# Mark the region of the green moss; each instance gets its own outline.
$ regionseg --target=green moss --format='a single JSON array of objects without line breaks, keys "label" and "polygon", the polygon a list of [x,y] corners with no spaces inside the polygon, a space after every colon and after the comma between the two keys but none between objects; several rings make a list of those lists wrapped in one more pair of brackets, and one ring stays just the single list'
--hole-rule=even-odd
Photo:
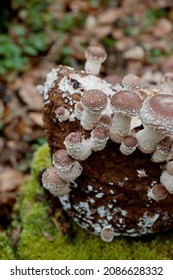
[{"label": "green moss", "polygon": [[14,255],[13,252],[12,247],[6,234],[6,232],[0,232],[0,260],[12,260],[14,259]]},{"label": "green moss", "polygon": [[90,234],[72,222],[73,235],[70,237],[66,235],[61,235],[53,223],[51,218],[49,204],[46,202],[42,187],[40,187],[38,178],[39,172],[51,165],[50,164],[49,148],[44,144],[36,153],[33,162],[32,176],[28,179],[23,186],[18,204],[23,229],[21,235],[20,241],[18,245],[18,258],[23,259],[57,259],[61,260],[82,259],[92,260],[97,259],[116,259],[121,260],[125,259],[129,260],[140,259],[173,259],[173,237],[171,233],[167,234],[162,234],[154,236],[138,238],[138,239],[119,237],[115,238],[113,242],[109,243],[105,243],[97,236]]}]

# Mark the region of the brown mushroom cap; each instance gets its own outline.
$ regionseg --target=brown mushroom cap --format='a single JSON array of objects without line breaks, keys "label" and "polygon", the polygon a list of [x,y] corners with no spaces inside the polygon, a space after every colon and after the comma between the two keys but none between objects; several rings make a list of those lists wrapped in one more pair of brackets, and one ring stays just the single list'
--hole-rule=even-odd
[{"label": "brown mushroom cap", "polygon": [[132,135],[127,136],[123,137],[122,143],[127,147],[130,149],[137,146],[138,142],[136,137]]},{"label": "brown mushroom cap", "polygon": [[85,51],[85,55],[86,59],[93,59],[93,60],[101,62],[101,63],[104,62],[107,56],[107,55],[104,49],[100,47],[92,46],[94,47],[90,47]]},{"label": "brown mushroom cap", "polygon": [[159,198],[162,199],[166,198],[168,194],[168,193],[165,187],[160,184],[157,184],[152,187],[152,192],[159,200]]},{"label": "brown mushroom cap", "polygon": [[102,114],[97,124],[97,127],[101,127],[105,129],[109,130],[110,126],[111,126],[112,120],[111,116],[110,116],[107,114]]},{"label": "brown mushroom cap", "polygon": [[56,168],[54,167],[50,167],[45,170],[42,176],[42,181],[44,188],[50,191],[57,190],[55,191],[59,191],[68,186],[68,183],[61,179]]},{"label": "brown mushroom cap", "polygon": [[81,103],[85,110],[87,110],[94,113],[98,113],[106,108],[107,104],[107,97],[105,93],[100,90],[94,89],[86,91],[85,92],[81,98]]},{"label": "brown mushroom cap", "polygon": [[91,131],[91,136],[96,140],[101,142],[106,140],[107,138],[108,140],[109,135],[108,131],[100,127],[98,127],[94,129]]},{"label": "brown mushroom cap", "polygon": [[122,81],[123,86],[124,86],[130,90],[136,90],[140,89],[142,84],[141,79],[141,78],[134,74],[129,74],[125,76]]},{"label": "brown mushroom cap", "polygon": [[53,154],[53,165],[57,168],[68,170],[70,170],[70,169],[73,165],[74,161],[69,155],[66,150],[62,149],[61,149],[57,151]]},{"label": "brown mushroom cap", "polygon": [[81,134],[79,133],[81,132],[73,132],[69,134],[65,139],[65,144],[71,146],[71,147],[75,147],[77,144],[77,146],[82,144],[83,138]]},{"label": "brown mushroom cap", "polygon": [[114,237],[114,233],[112,228],[106,227],[104,227],[101,231],[101,239],[106,242],[111,242],[112,241]]},{"label": "brown mushroom cap", "polygon": [[173,143],[173,138],[169,136],[164,137],[159,143],[158,143],[156,147],[157,149],[158,150],[164,153],[169,153],[171,151],[171,147]]},{"label": "brown mushroom cap", "polygon": [[114,94],[111,98],[111,104],[113,112],[119,113],[126,116],[134,116],[138,115],[139,112],[142,105],[142,102],[138,95],[134,92],[129,90],[123,90]]},{"label": "brown mushroom cap", "polygon": [[55,111],[56,116],[64,116],[66,111],[67,110],[63,107],[58,107]]},{"label": "brown mushroom cap", "polygon": [[144,124],[155,130],[160,130],[167,133],[172,134],[173,134],[173,96],[168,94],[159,94],[148,98],[144,101],[141,109],[139,115],[142,122]]}]

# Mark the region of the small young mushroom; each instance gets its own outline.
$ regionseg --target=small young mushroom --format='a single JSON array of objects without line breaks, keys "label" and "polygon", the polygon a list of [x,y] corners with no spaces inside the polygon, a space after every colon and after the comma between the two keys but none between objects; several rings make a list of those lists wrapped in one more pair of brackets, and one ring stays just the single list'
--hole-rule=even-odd
[{"label": "small young mushroom", "polygon": [[167,197],[168,193],[166,189],[163,185],[159,184],[155,184],[152,188],[149,189],[147,194],[149,198],[154,199],[152,200],[159,201],[165,199]]},{"label": "small young mushroom", "polygon": [[75,108],[74,112],[74,116],[79,120],[81,120],[82,115],[83,111],[83,108],[81,102],[77,102],[75,105],[74,110]]},{"label": "small young mushroom", "polygon": [[138,142],[135,136],[131,135],[123,137],[122,143],[121,143],[120,147],[120,151],[125,155],[129,155],[131,154],[135,151],[138,144]]},{"label": "small young mushroom", "polygon": [[168,94],[158,94],[158,95],[150,97],[145,100],[144,101],[142,107],[140,111],[139,116],[144,126],[144,129],[143,129],[138,132],[137,132],[136,136],[138,140],[138,148],[144,153],[149,154],[154,152],[157,144],[164,138],[165,134],[173,134],[173,96]]},{"label": "small young mushroom", "polygon": [[91,155],[92,151],[89,139],[84,139],[84,137],[78,132],[72,132],[66,137],[64,143],[66,147],[66,149],[69,155],[73,158],[77,160],[84,160],[88,158]]},{"label": "small young mushroom", "polygon": [[171,162],[168,162],[166,166],[166,170],[163,171],[160,177],[160,181],[162,185],[166,188],[169,193],[173,194],[173,161],[169,161]]},{"label": "small young mushroom", "polygon": [[69,182],[73,181],[78,177],[81,175],[83,169],[79,162],[73,160],[69,155],[66,150],[62,149],[60,149],[53,154],[53,164],[57,169],[60,177],[65,181]]},{"label": "small young mushroom", "polygon": [[162,89],[168,93],[171,94],[173,93],[173,74],[172,72],[168,72],[164,74],[163,79],[161,86]]},{"label": "small young mushroom", "polygon": [[141,78],[134,74],[129,74],[125,76],[124,77],[122,81],[122,85],[123,85],[125,89],[130,90],[131,90],[135,91],[140,89],[142,85],[142,83]]},{"label": "small young mushroom", "polygon": [[172,145],[173,141],[173,138],[169,136],[164,137],[156,146],[156,149],[153,154],[152,153],[151,160],[154,162],[162,162],[166,161],[168,157],[171,150]]},{"label": "small young mushroom", "polygon": [[42,180],[43,187],[49,191],[49,192],[55,196],[59,196],[67,194],[70,192],[69,183],[63,180],[59,175],[58,171],[55,167],[51,167],[49,168],[48,168],[43,172],[41,180]]},{"label": "small young mushroom", "polygon": [[69,110],[61,106],[59,107],[55,110],[55,117],[61,122],[65,121],[69,119],[70,114]]},{"label": "small young mushroom", "polygon": [[104,149],[106,145],[109,138],[109,134],[108,131],[103,128],[99,127],[95,128],[91,131],[91,139],[90,137],[91,141],[90,141],[91,143],[91,147],[93,151],[99,151]]},{"label": "small young mushroom", "polygon": [[111,140],[116,143],[121,143],[124,136],[130,135],[131,118],[134,116],[138,115],[140,109],[142,105],[142,102],[138,95],[134,92],[129,90],[123,90],[114,94],[111,98],[111,106],[114,113],[113,119],[109,134]]},{"label": "small young mushroom", "polygon": [[97,75],[99,74],[101,68],[101,64],[106,60],[107,55],[104,49],[100,47],[92,46],[94,47],[89,47],[85,52],[86,63],[85,64],[85,71],[90,74]]},{"label": "small young mushroom", "polygon": [[169,83],[171,83],[173,86],[173,73],[171,72],[166,72],[164,75],[164,82]]},{"label": "small young mushroom", "polygon": [[108,131],[109,131],[109,130],[111,126],[112,120],[111,116],[110,116],[107,114],[102,114],[99,120],[96,125],[96,127],[100,127]]},{"label": "small young mushroom", "polygon": [[94,127],[98,121],[103,110],[106,108],[107,104],[107,97],[105,93],[100,90],[95,89],[91,90],[85,91],[81,98],[81,103],[84,110],[83,111],[81,119],[81,123],[82,127],[86,130],[90,130],[94,128]]},{"label": "small young mushroom", "polygon": [[112,228],[108,226],[105,226],[101,231],[101,239],[106,242],[111,242],[113,240],[114,236],[114,232]]}]

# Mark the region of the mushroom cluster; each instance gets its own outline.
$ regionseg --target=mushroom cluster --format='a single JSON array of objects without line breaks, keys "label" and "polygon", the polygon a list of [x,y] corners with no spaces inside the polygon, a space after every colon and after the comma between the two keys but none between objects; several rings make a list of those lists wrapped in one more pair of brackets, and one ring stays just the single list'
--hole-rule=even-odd
[{"label": "mushroom cluster", "polygon": [[43,117],[45,131],[50,148],[52,159],[52,166],[44,171],[42,177],[43,187],[48,190],[59,199],[64,209],[79,225],[95,234],[100,235],[103,241],[112,241],[114,236],[121,235],[137,236],[169,229],[173,223],[173,204],[172,200],[173,186],[173,95],[163,90],[163,82],[161,85],[162,89],[155,94],[148,90],[146,95],[141,96],[145,84],[140,77],[133,74],[125,75],[121,83],[113,84],[98,77],[101,70],[101,65],[106,58],[106,51],[100,47],[89,47],[85,53],[86,60],[85,70],[75,70],[67,66],[59,66],[48,73],[45,84],[38,89],[44,98]]}]

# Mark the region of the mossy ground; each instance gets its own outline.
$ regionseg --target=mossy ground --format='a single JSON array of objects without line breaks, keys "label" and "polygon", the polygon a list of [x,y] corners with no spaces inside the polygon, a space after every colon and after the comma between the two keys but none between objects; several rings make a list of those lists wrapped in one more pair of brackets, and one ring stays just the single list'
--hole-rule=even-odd
[{"label": "mossy ground", "polygon": [[166,233],[148,237],[144,237],[136,239],[121,237],[116,237],[112,243],[105,243],[97,236],[90,234],[76,225],[72,221],[72,229],[73,233],[70,237],[69,235],[60,233],[52,221],[50,207],[45,198],[43,190],[39,183],[39,173],[49,166],[50,166],[50,159],[48,145],[43,145],[36,153],[33,162],[32,174],[23,186],[17,206],[19,210],[22,226],[22,230],[17,250],[17,255],[19,259],[45,259],[70,260],[74,259],[79,260],[109,259],[122,260],[135,260],[148,259],[152,260],[161,259],[173,259],[173,233]]},{"label": "mossy ground", "polygon": [[0,260],[11,260],[15,259],[12,247],[9,241],[9,239],[5,231],[4,232],[0,232]]}]

